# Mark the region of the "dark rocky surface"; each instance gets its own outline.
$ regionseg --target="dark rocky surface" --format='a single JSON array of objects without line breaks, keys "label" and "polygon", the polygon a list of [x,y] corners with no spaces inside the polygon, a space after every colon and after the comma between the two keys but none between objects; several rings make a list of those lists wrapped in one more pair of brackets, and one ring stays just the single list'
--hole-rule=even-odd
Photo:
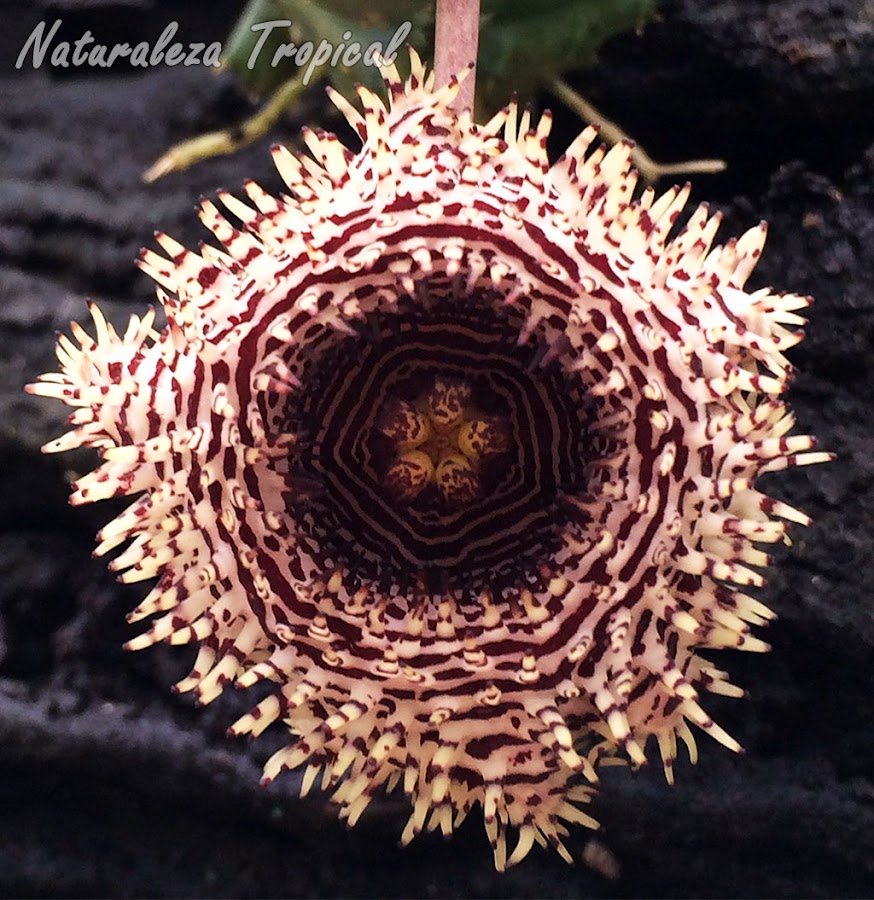
[{"label": "dark rocky surface", "polygon": [[[474,815],[452,841],[422,837],[404,851],[396,848],[404,804],[386,803],[348,832],[317,797],[300,802],[290,775],[265,791],[258,787],[259,769],[282,737],[266,735],[251,745],[225,738],[225,729],[254,699],[230,693],[204,710],[169,692],[169,685],[187,672],[192,652],[162,647],[127,655],[120,646],[131,633],[123,618],[142,592],[119,586],[91,554],[93,536],[112,510],[67,507],[68,478],[91,467],[87,454],[43,457],[37,448],[62,430],[62,405],[24,396],[21,386],[53,366],[53,332],[86,315],[85,299],[96,298],[117,324],[152,300],[153,288],[132,261],[157,226],[192,245],[204,235],[192,209],[199,195],[252,177],[268,189],[278,188],[267,150],[271,140],[292,139],[303,121],[324,121],[321,100],[313,94],[266,139],[232,158],[214,160],[146,187],[139,174],[174,141],[242,117],[249,107],[231,81],[199,69],[158,69],[124,75],[98,71],[14,73],[4,57],[0,90],[0,761],[0,896],[274,896],[858,897],[874,895],[874,252],[874,11],[870,2],[679,0],[663,3],[664,20],[609,44],[598,68],[573,80],[659,159],[722,154],[730,164],[724,176],[697,179],[693,198],[710,200],[726,212],[725,236],[767,219],[771,236],[753,282],[816,296],[805,343],[791,353],[801,372],[790,394],[801,426],[840,456],[838,462],[772,479],[770,491],[814,516],[814,527],[796,530],[764,596],[781,617],[768,631],[772,654],[720,656],[751,697],[707,706],[746,747],[741,759],[701,737],[699,766],[679,765],[678,786],[669,789],[658,771],[609,771],[593,811],[606,827],[600,838],[622,867],[616,882],[536,850],[518,869],[496,876],[481,825]],[[118,3],[116,28],[157,34],[172,17],[197,29],[200,41],[224,36],[231,4],[221,4],[200,24],[193,5]],[[41,11],[25,4],[4,8],[3,54],[12,59]],[[76,28],[76,5],[67,3],[66,27]],[[559,134],[570,136],[576,126],[559,115]],[[573,835],[578,852],[588,836]]]}]

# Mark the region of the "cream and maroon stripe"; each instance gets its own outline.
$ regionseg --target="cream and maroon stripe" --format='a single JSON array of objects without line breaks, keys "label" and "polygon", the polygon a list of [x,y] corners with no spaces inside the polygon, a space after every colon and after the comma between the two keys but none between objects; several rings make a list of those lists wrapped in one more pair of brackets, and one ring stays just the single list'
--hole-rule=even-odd
[{"label": "cream and maroon stripe", "polygon": [[[315,431],[301,466],[305,475],[321,480],[325,490],[318,496],[320,531],[337,532],[356,546],[352,555],[368,557],[379,563],[392,559],[394,569],[440,567],[464,574],[491,572],[513,557],[551,522],[557,493],[578,488],[575,478],[586,450],[578,402],[582,392],[554,368],[539,369],[537,347],[517,347],[518,327],[499,320],[493,312],[469,302],[453,316],[442,305],[440,315],[413,323],[387,314],[370,323],[368,337],[339,339],[304,367],[301,390],[287,398],[288,425]],[[377,416],[392,396],[439,374],[461,377],[473,383],[511,419],[515,440],[505,461],[506,477],[493,479],[491,492],[465,512],[398,507],[382,488],[378,457],[373,448]]]}]

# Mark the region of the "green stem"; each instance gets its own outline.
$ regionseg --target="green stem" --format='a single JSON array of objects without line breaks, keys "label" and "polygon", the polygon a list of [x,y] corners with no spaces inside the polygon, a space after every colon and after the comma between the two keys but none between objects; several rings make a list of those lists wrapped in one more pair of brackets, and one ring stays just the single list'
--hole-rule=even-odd
[{"label": "green stem", "polygon": [[[652,159],[641,146],[636,145],[632,153],[632,160],[643,178],[649,182],[656,182],[660,177],[696,173],[712,174],[724,171],[726,167],[725,161],[717,159],[701,159],[670,163],[660,163]],[[551,82],[550,90],[585,121],[599,126],[601,136],[611,145],[629,138],[620,126],[606,118],[601,112],[559,77]]]},{"label": "green stem", "polygon": [[268,132],[284,111],[305,89],[301,76],[297,75],[279,86],[268,102],[256,113],[239,125],[225,130],[207,133],[177,144],[164,153],[142,176],[145,182],[150,183],[171,172],[185,169],[199,161],[221,155],[230,154],[252,143]]}]

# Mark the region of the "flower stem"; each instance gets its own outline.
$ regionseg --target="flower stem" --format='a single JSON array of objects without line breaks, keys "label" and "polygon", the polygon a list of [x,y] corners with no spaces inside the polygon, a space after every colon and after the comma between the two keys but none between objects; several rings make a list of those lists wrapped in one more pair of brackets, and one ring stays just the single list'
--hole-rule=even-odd
[{"label": "flower stem", "polygon": [[[453,75],[457,75],[468,65],[477,61],[480,15],[480,0],[436,0],[435,50],[435,66],[436,86],[441,86],[449,82]],[[475,69],[463,82],[453,106],[458,111],[473,108],[475,87]]]}]

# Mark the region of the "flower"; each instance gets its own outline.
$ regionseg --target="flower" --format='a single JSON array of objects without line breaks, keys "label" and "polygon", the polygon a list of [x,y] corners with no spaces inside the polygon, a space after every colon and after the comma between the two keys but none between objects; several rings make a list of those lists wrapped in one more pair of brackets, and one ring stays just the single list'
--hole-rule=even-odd
[{"label": "flower", "polygon": [[[389,105],[361,86],[362,115],[337,93],[330,95],[364,142],[355,155],[332,134],[304,131],[311,158],[276,147],[274,159],[293,196],[275,199],[248,181],[249,204],[218,194],[239,228],[205,200],[200,217],[220,243],[194,253],[161,233],[164,255],[144,250],[141,266],[157,283],[168,324],[157,334],[152,310],[118,335],[93,305],[94,338],[77,325],[57,346],[62,373],[45,375],[29,391],[73,405],[72,430],[43,448],[49,452],[90,445],[104,462],[74,484],[73,504],[136,494],[133,504],[100,531],[98,555],[127,544],[110,564],[124,583],[159,578],[130,620],[153,619],[127,647],[200,642],[193,672],[177,686],[208,704],[231,682],[245,688],[267,678],[276,688],[231,730],[256,735],[281,719],[298,738],[267,761],[264,780],[303,765],[303,793],[318,779],[353,825],[378,791],[401,785],[413,804],[403,843],[425,828],[449,832],[479,803],[498,869],[522,860],[534,843],[551,844],[569,862],[566,823],[598,824],[584,812],[603,756],[644,763],[647,738],[655,736],[669,781],[679,738],[696,757],[690,722],[733,750],[740,747],[699,705],[700,693],[741,694],[699,649],[768,649],[750,630],[773,614],[743,589],[762,585],[768,556],[755,545],[785,539],[786,520],[807,523],[807,516],[755,490],[758,474],[828,459],[808,436],[789,436],[794,418],[780,398],[792,371],[783,352],[799,340],[805,297],[742,289],[763,247],[764,225],[711,250],[720,217],[699,206],[677,237],[669,237],[690,189],[636,193],[627,144],[590,150],[597,131],[588,127],[551,169],[546,154],[549,113],[535,126],[511,104],[482,127],[450,109],[459,81],[437,90],[415,54],[407,82],[388,67]],[[508,854],[508,829],[519,835]]]}]

